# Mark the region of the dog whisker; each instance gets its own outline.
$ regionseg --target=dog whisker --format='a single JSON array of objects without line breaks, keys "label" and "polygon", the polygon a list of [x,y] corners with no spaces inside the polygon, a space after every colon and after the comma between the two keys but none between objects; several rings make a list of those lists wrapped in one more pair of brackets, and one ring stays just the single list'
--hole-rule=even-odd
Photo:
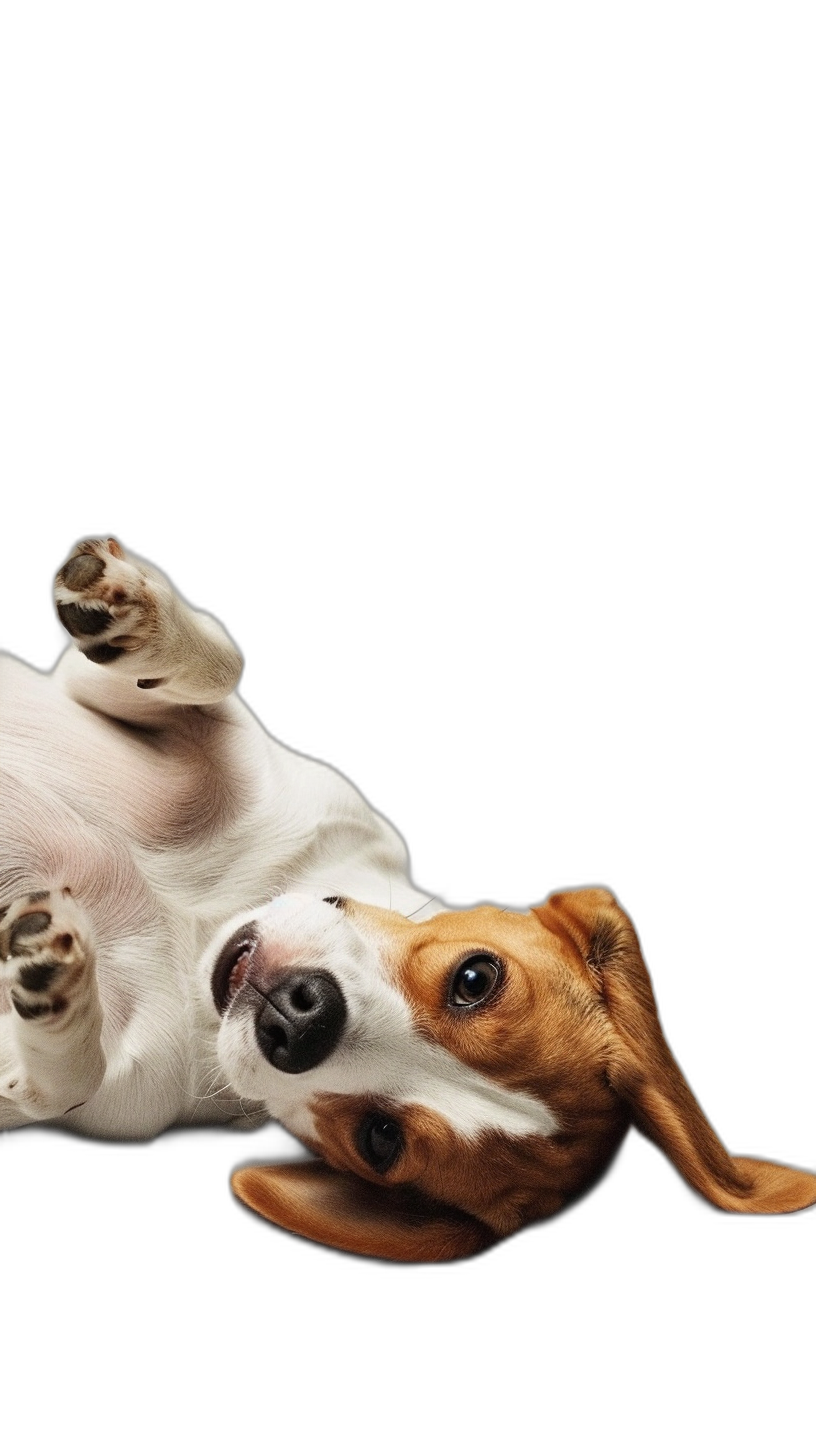
[{"label": "dog whisker", "polygon": [[419,913],[429,905],[435,901],[438,897],[431,896],[421,905],[414,910],[414,911],[407,914],[406,918],[410,919]]}]

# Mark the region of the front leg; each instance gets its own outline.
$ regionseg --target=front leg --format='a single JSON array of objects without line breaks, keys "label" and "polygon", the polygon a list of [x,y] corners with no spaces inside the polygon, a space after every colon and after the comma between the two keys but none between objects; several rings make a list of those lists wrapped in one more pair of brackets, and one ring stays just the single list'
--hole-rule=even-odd
[{"label": "front leg", "polygon": [[106,1070],[101,1045],[102,1015],[98,994],[92,938],[86,918],[68,891],[43,891],[18,898],[0,912],[0,971],[12,1010],[0,1019],[0,1098],[15,1105],[24,1119],[42,1120],[60,1116],[86,1101],[99,1088]]},{"label": "front leg", "polygon": [[241,655],[217,621],[189,607],[155,568],[125,552],[114,538],[99,538],[80,543],[58,573],[55,582],[55,601],[61,621],[74,640],[77,650],[64,655],[56,674],[71,697],[84,705],[117,717],[141,723],[173,706],[212,706],[224,700],[237,685],[242,665]]}]

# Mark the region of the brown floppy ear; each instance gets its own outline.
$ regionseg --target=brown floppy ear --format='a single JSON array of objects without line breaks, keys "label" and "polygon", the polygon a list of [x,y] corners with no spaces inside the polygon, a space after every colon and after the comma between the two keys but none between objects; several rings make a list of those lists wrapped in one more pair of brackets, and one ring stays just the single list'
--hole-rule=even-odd
[{"label": "brown floppy ear", "polygon": [[718,1207],[734,1211],[784,1213],[816,1203],[816,1175],[777,1164],[729,1155],[701,1111],[663,1036],[649,977],[633,925],[607,889],[588,889],[555,894],[534,912],[546,927],[570,942],[580,955],[587,975],[601,996],[609,1026],[608,1079],[614,1090],[629,1105],[634,1123],[661,1147],[689,1183]]},{"label": "brown floppy ear", "polygon": [[241,1168],[232,1175],[232,1187],[238,1198],[270,1221],[294,1233],[348,1252],[407,1262],[430,1262],[456,1259],[476,1253],[496,1241],[496,1233],[471,1216],[429,1200],[408,1188],[377,1186],[349,1173],[339,1173],[321,1161]]}]

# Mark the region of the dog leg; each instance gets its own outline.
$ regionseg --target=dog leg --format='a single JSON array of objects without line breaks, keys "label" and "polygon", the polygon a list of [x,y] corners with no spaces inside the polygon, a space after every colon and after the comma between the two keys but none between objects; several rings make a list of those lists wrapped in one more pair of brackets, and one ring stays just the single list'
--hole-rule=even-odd
[{"label": "dog leg", "polygon": [[117,717],[143,722],[172,706],[212,706],[224,700],[236,687],[243,663],[239,652],[218,622],[188,607],[156,568],[126,553],[114,538],[81,541],[57,574],[55,582],[56,611],[79,650],[65,654],[57,670],[58,679],[75,701]]},{"label": "dog leg", "polygon": [[39,892],[18,898],[0,912],[0,976],[11,1003],[11,1013],[0,1018],[0,1099],[15,1104],[24,1119],[39,1120],[57,1117],[88,1100],[102,1082],[106,1066],[101,1047],[102,1016],[98,994],[91,935],[86,918],[67,890]]}]

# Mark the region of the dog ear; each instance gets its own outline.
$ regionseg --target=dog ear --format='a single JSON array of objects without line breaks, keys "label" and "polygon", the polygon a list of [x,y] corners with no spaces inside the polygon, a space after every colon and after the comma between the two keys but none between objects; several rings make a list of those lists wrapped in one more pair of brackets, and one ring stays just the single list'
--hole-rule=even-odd
[{"label": "dog ear", "polygon": [[607,1016],[609,1035],[608,1080],[621,1099],[627,1103],[636,1126],[660,1146],[688,1182],[715,1205],[732,1211],[784,1213],[816,1203],[816,1175],[754,1158],[731,1158],[707,1121],[664,1039],[648,974],[633,925],[610,893],[600,888],[558,893],[533,911],[547,928],[572,944],[581,957],[584,972],[600,995]]},{"label": "dog ear", "polygon": [[496,1241],[496,1233],[471,1216],[436,1203],[407,1188],[376,1186],[353,1174],[337,1172],[321,1161],[241,1168],[232,1175],[232,1187],[238,1198],[266,1219],[294,1233],[348,1252],[407,1262],[432,1262],[456,1259],[476,1253]]}]

